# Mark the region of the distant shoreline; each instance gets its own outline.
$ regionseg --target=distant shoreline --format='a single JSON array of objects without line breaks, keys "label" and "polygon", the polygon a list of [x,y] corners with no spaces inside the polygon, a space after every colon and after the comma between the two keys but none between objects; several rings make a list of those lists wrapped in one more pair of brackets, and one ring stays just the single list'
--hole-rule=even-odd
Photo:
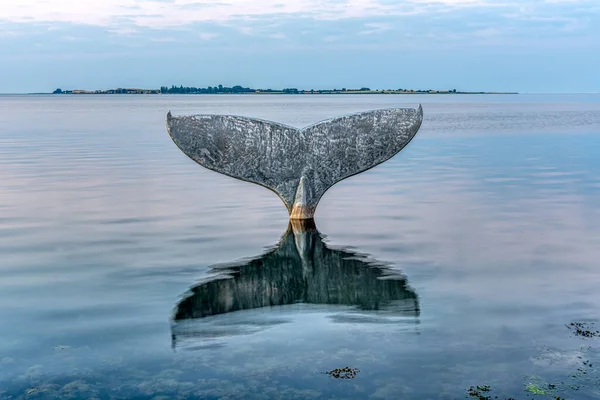
[{"label": "distant shoreline", "polygon": [[220,86],[202,88],[177,86],[165,87],[157,89],[122,88],[103,90],[66,90],[58,89],[52,93],[37,93],[40,94],[53,94],[58,95],[65,94],[88,95],[125,94],[147,94],[158,95],[181,94],[216,94],[220,95],[235,94],[252,94],[256,95],[267,94],[277,94],[286,95],[293,94],[297,95],[348,94],[468,94],[472,95],[477,94],[520,94],[517,92],[497,92],[475,91],[439,90],[430,89],[426,90],[400,89],[372,89],[364,87],[360,89],[309,89],[311,90],[293,88],[279,89],[253,89],[240,86],[226,87]]}]

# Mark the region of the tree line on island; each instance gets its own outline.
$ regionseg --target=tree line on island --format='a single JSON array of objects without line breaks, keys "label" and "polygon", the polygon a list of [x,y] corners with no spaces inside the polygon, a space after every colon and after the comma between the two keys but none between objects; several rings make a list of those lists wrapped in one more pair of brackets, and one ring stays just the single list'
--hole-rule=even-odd
[{"label": "tree line on island", "polygon": [[[105,90],[63,90],[59,88],[52,93],[55,94],[248,94],[253,93],[258,94],[262,93],[271,94],[350,94],[373,93],[389,94],[410,93],[425,94],[429,93],[434,94],[453,94],[457,93],[466,94],[483,94],[492,92],[460,92],[455,89],[447,90],[435,90],[429,89],[425,90],[403,89],[371,89],[367,87],[362,87],[359,89],[336,88],[332,89],[313,89],[307,90],[295,88],[273,89],[255,89],[238,85],[230,87],[226,87],[222,85],[210,86],[203,88],[178,86],[172,85],[171,87],[163,86],[159,89],[120,88]],[[495,92],[498,93],[509,93],[507,92]]]},{"label": "tree line on island", "polygon": [[371,89],[365,87],[358,89],[351,89],[349,90],[345,88],[339,89],[319,89],[303,90],[296,88],[272,89],[254,89],[237,85],[232,87],[226,87],[219,85],[214,87],[210,86],[203,88],[176,86],[167,87],[165,86],[161,87],[160,92],[163,94],[232,94],[255,93],[276,93],[293,94],[316,93],[325,93],[348,92],[348,91],[357,92],[371,91]]}]

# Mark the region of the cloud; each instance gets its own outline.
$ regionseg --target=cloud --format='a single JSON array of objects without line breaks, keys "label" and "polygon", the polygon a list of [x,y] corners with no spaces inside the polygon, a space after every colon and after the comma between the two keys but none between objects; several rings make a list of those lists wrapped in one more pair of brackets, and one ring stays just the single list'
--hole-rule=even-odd
[{"label": "cloud", "polygon": [[75,0],[3,0],[0,6],[0,19],[15,22],[66,22],[106,26],[117,24],[124,19],[131,20],[138,26],[163,27],[207,21],[228,21],[239,16],[258,16],[268,14],[278,14],[315,13],[321,17],[346,16],[357,16],[369,9],[374,12],[382,11],[376,0],[351,0],[345,3],[340,2],[309,0],[263,0],[259,2],[252,0],[230,0],[226,3],[219,0],[176,0],[168,1],[146,0],[106,0],[94,2]]},{"label": "cloud", "polygon": [[[550,48],[554,46],[597,47],[597,37],[600,33],[600,9],[593,0],[550,1],[536,0],[395,0],[290,0],[284,4],[275,0],[266,0],[258,3],[250,0],[173,0],[169,1],[145,0],[106,0],[100,5],[67,9],[72,0],[54,0],[52,12],[43,7],[31,8],[27,16],[18,14],[25,4],[49,6],[49,0],[23,0],[17,5],[14,0],[0,1],[0,44],[23,42],[18,46],[12,46],[18,52],[28,51],[25,37],[45,44],[45,51],[60,47],[58,43],[68,36],[87,37],[98,42],[97,51],[107,45],[120,47],[134,45],[141,49],[149,50],[162,42],[197,44],[204,48],[215,47],[232,49],[274,45],[284,39],[288,49],[340,46],[357,49],[374,49],[435,48],[487,46],[506,47],[521,49],[531,46]],[[124,40],[115,42],[112,38],[119,36]]]},{"label": "cloud", "polygon": [[363,35],[368,35],[376,33],[381,33],[392,29],[393,28],[392,24],[386,23],[366,23],[365,26],[366,29],[359,32],[357,33]]},{"label": "cloud", "polygon": [[209,40],[217,38],[219,35],[219,34],[211,32],[200,32],[198,36],[203,40]]},{"label": "cloud", "polygon": [[132,27],[115,27],[117,28],[112,28],[108,30],[108,32],[113,34],[120,35],[132,35],[138,33],[138,30]]},{"label": "cloud", "polygon": [[[534,37],[557,38],[561,36],[586,35],[590,38],[599,33],[600,9],[596,0],[285,0],[105,0],[93,2],[78,0],[1,0],[0,8],[0,38],[6,39],[22,33],[13,24],[25,26],[33,32],[36,25],[45,24],[45,30],[66,24],[101,27],[113,35],[134,36],[144,29],[177,31],[194,30],[193,36],[207,42],[217,38],[239,34],[255,37],[296,39],[300,42],[308,37],[320,42],[349,40],[380,41],[399,41],[403,38],[428,38],[447,42],[467,39],[521,42],[517,38],[522,37],[526,41]],[[227,28],[229,32],[219,31],[215,26]]]},{"label": "cloud", "polygon": [[286,37],[286,35],[282,33],[274,33],[267,36],[273,39],[285,39]]},{"label": "cloud", "polygon": [[174,0],[167,1],[151,0],[105,0],[94,2],[75,0],[3,0],[0,4],[0,20],[15,22],[64,22],[105,26],[117,25],[124,20],[133,21],[137,26],[158,27],[171,27],[198,22],[223,22],[245,17],[255,17],[267,15],[310,15],[316,19],[335,20],[341,19],[391,15],[408,15],[432,7],[460,7],[487,6],[495,4],[480,0],[412,0],[400,1],[378,0],[267,0]]}]

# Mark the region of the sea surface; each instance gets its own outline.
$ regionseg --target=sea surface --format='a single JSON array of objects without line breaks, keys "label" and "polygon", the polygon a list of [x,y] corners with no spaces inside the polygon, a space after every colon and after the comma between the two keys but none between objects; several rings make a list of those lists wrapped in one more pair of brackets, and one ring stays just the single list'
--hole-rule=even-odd
[{"label": "sea surface", "polygon": [[[6,96],[0,96],[0,399],[76,398],[91,399],[396,399],[533,398],[600,399],[600,233],[600,95],[227,95]],[[166,134],[165,114],[220,113],[263,118],[300,127],[337,115],[380,108],[417,106],[423,104],[425,118],[420,132],[404,150],[384,164],[340,183],[327,192],[317,210],[315,227],[288,227],[288,214],[281,200],[271,191],[209,171],[188,159]]]}]

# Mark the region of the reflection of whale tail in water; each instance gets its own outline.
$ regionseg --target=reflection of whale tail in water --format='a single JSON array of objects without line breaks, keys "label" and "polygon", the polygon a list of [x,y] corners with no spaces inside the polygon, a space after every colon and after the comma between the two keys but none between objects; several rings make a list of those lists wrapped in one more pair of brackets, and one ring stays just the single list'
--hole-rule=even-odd
[{"label": "reflection of whale tail in water", "polygon": [[259,309],[266,307],[290,305],[300,303],[307,305],[334,306],[349,306],[360,312],[376,312],[399,317],[419,317],[419,304],[417,295],[408,285],[404,276],[361,255],[347,251],[331,249],[324,244],[317,230],[298,221],[294,221],[276,248],[258,258],[242,263],[220,266],[215,268],[216,276],[198,285],[177,305],[174,313],[175,333],[177,324],[189,320],[205,318],[244,310]]},{"label": "reflection of whale tail in water", "polygon": [[204,167],[235,178],[261,185],[275,192],[284,202],[292,219],[312,219],[318,203],[325,192],[337,182],[367,170],[391,158],[404,148],[418,132],[423,119],[423,111],[421,105],[416,109],[384,109],[338,117],[300,129],[272,122],[244,117],[219,115],[173,116],[169,112],[167,116],[167,130],[177,146],[192,159]]}]

